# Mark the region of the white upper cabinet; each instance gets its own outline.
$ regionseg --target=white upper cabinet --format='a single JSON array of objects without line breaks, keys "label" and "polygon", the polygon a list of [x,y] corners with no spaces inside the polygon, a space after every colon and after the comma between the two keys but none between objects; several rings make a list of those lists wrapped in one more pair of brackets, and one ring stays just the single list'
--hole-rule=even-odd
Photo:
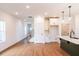
[{"label": "white upper cabinet", "polygon": [[59,19],[54,18],[50,18],[49,21],[50,25],[59,25]]}]

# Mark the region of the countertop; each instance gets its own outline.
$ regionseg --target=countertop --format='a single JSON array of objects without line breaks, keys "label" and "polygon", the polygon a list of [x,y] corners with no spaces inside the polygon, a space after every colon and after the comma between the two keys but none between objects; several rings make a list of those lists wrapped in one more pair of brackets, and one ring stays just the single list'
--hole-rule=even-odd
[{"label": "countertop", "polygon": [[62,39],[70,42],[75,44],[79,45],[79,39],[70,38],[69,36],[59,36],[59,38],[63,38]]}]

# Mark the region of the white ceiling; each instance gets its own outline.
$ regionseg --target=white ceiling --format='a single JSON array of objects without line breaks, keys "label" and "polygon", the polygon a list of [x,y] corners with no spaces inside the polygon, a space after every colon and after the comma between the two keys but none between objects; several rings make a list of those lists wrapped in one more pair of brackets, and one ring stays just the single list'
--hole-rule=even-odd
[{"label": "white ceiling", "polygon": [[[68,6],[71,5],[72,7],[71,12],[72,10],[71,14],[72,12],[72,15],[79,14],[79,4],[77,3],[73,4],[65,3],[28,3],[30,4],[24,3],[0,3],[0,10],[6,11],[6,12],[16,16],[20,18],[24,19],[28,16],[42,15],[44,15],[45,11],[46,12],[49,14],[46,16],[61,16],[61,11],[65,10],[63,11],[65,11],[65,15],[68,15]],[[29,9],[25,8],[27,4],[28,5],[31,7]],[[15,13],[16,11],[20,13],[17,15]]]}]

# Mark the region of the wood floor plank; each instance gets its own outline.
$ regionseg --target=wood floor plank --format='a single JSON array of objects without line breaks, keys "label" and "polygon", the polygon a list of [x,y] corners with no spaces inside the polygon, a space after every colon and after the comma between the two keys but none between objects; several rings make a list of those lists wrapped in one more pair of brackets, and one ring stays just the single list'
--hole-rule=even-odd
[{"label": "wood floor plank", "polygon": [[70,55],[65,52],[65,51],[60,48],[59,44],[55,42],[56,43],[52,42],[54,43],[41,44],[25,43],[19,43],[10,48],[5,51],[1,53],[1,56],[66,56]]}]

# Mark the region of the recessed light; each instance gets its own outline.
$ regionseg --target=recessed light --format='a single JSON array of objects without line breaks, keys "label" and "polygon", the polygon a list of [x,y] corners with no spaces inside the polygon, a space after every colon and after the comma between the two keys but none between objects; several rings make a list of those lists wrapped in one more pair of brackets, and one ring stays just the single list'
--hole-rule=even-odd
[{"label": "recessed light", "polygon": [[26,21],[26,19],[23,20]]},{"label": "recessed light", "polygon": [[18,15],[18,12],[14,13],[17,15]]},{"label": "recessed light", "polygon": [[47,11],[46,13],[45,11],[44,15],[48,15]]},{"label": "recessed light", "polygon": [[31,7],[28,5],[26,5],[26,8],[29,9]]}]

